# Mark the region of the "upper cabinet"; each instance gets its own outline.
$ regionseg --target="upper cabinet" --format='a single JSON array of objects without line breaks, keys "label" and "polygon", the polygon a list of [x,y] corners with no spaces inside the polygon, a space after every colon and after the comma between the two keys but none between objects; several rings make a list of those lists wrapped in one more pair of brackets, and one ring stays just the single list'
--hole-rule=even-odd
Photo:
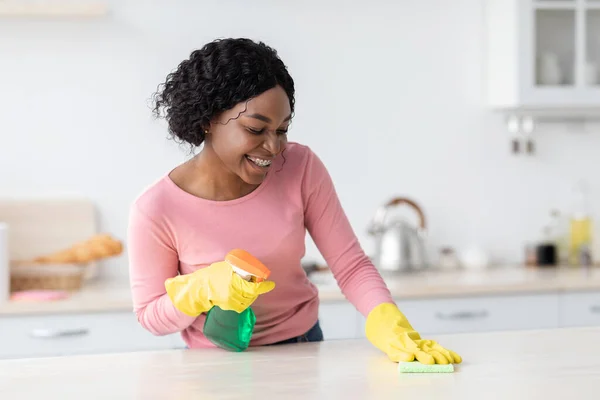
[{"label": "upper cabinet", "polygon": [[487,98],[489,106],[494,109],[517,115],[570,116],[600,116],[600,0],[486,0],[486,19],[487,39],[485,44],[487,53]]}]

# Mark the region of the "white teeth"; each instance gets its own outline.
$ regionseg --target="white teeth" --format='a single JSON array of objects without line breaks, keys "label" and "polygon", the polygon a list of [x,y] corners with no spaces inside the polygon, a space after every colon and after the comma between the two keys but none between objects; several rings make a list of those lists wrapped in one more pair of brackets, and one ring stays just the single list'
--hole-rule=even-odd
[{"label": "white teeth", "polygon": [[272,160],[265,160],[257,158],[252,157],[248,157],[248,159],[249,159],[257,165],[263,167],[269,166],[271,164]]}]

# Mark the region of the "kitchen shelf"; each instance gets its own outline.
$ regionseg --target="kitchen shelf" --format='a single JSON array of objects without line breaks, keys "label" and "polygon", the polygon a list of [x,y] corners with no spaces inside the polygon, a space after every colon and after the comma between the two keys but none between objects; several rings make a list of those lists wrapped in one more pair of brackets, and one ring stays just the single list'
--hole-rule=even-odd
[{"label": "kitchen shelf", "polygon": [[554,118],[571,118],[600,119],[600,0],[487,0],[486,6],[487,48],[487,94],[488,106],[493,110],[509,115]]},{"label": "kitchen shelf", "polygon": [[95,1],[32,1],[10,0],[0,0],[0,17],[45,17],[49,18],[60,17],[83,17],[87,18],[94,17],[102,17],[107,15],[109,10],[107,3]]}]

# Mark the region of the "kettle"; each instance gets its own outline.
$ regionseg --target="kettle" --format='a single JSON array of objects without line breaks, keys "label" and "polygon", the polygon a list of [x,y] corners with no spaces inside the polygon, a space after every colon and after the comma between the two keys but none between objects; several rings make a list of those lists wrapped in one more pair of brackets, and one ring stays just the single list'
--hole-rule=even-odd
[{"label": "kettle", "polygon": [[[425,268],[427,264],[426,257],[426,251],[424,242],[426,234],[426,223],[423,211],[414,201],[403,197],[399,197],[391,199],[377,210],[368,228],[368,233],[376,238],[375,254],[372,261],[379,270],[391,273],[416,271]],[[406,204],[416,211],[419,218],[419,226],[414,226],[399,218],[387,218],[391,208]]]}]

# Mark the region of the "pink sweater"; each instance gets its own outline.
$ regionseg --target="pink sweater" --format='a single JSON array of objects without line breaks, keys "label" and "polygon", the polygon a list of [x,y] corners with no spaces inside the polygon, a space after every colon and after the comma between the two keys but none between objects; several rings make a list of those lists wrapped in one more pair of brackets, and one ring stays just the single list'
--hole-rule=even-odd
[{"label": "pink sweater", "polygon": [[308,279],[300,264],[305,252],[305,235],[308,231],[331,270],[343,294],[365,317],[373,307],[383,302],[393,302],[390,293],[379,274],[363,251],[342,208],[327,170],[320,160],[307,146],[289,142],[284,154],[286,162],[278,155],[262,184],[247,196],[229,201],[214,201],[198,198],[180,189],[167,175],[155,183],[136,199],[131,208],[128,237],[131,287],[135,312],[141,325],[156,336],[179,332],[190,348],[214,346],[202,335],[205,314],[196,318],[187,316],[176,309],[166,294],[164,283],[166,279],[181,274],[187,274],[222,259],[231,248],[243,248],[256,256],[272,270],[270,279],[277,283],[274,290],[259,297],[252,306],[257,318],[251,345],[264,345],[304,334],[317,322],[319,301],[318,290]]}]

